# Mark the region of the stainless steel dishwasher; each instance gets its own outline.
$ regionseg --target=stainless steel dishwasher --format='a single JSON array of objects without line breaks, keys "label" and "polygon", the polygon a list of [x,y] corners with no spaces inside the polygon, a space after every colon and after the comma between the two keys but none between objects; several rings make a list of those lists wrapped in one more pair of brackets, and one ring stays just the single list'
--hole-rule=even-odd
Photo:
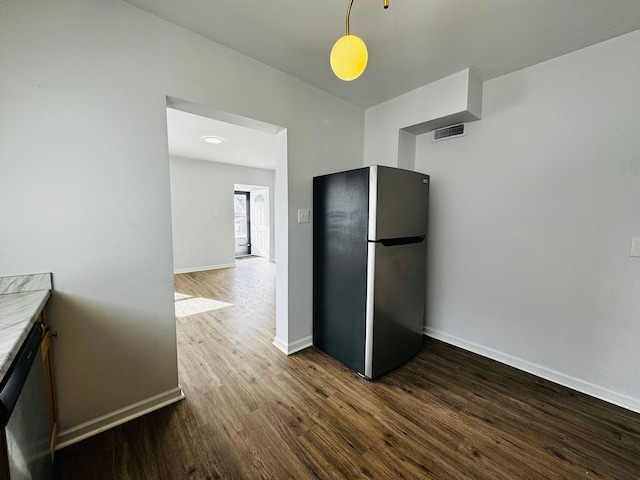
[{"label": "stainless steel dishwasher", "polygon": [[45,382],[40,350],[42,331],[40,323],[35,323],[0,385],[0,422],[3,427],[3,434],[0,443],[0,478],[8,478],[12,480],[48,480],[54,477],[49,445],[50,435]]}]

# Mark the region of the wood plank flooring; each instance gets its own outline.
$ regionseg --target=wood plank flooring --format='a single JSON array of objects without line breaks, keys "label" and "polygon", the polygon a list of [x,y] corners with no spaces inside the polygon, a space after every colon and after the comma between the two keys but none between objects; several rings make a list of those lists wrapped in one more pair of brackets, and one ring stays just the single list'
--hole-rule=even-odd
[{"label": "wood plank flooring", "polygon": [[176,292],[198,298],[214,299],[234,305],[177,319],[180,382],[187,399],[56,452],[57,479],[448,479],[575,479],[581,478],[640,479],[640,415],[625,410],[432,339],[426,339],[422,352],[415,359],[379,380],[370,383],[313,347],[286,358],[272,344],[275,334],[275,264],[252,258],[238,260],[236,268],[175,276]]}]

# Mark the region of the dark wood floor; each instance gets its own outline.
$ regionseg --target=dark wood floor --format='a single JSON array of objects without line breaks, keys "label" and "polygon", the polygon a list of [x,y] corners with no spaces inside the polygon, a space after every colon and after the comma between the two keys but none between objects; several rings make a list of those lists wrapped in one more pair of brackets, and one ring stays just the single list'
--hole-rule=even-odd
[{"label": "dark wood floor", "polygon": [[374,383],[365,380],[313,347],[286,358],[272,344],[274,336],[274,264],[258,259],[242,259],[235,268],[176,276],[176,292],[233,303],[228,307],[177,319],[180,382],[187,399],[59,451],[56,457],[57,479],[406,479],[564,479],[583,478],[640,479],[640,415],[625,410],[429,338],[420,354],[412,361]]}]

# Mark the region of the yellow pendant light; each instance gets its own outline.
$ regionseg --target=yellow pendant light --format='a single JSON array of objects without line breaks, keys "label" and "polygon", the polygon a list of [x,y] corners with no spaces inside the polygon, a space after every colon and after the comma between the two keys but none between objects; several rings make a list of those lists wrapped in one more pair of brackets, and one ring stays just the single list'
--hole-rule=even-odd
[{"label": "yellow pendant light", "polygon": [[354,35],[345,35],[338,40],[334,45],[332,49],[330,59],[331,67],[335,75],[342,80],[349,81],[356,79],[363,73],[366,67],[368,59],[368,52],[365,43],[358,37]]},{"label": "yellow pendant light", "polygon": [[[350,34],[349,27],[350,12],[354,0],[350,0],[347,11],[346,18],[346,35],[340,38],[334,45],[331,52],[330,59],[331,68],[336,76],[342,80],[349,81],[356,79],[363,73],[367,65],[368,59],[368,53],[367,48],[363,40],[356,36]],[[388,0],[384,0],[384,9],[388,8],[389,3]]]}]

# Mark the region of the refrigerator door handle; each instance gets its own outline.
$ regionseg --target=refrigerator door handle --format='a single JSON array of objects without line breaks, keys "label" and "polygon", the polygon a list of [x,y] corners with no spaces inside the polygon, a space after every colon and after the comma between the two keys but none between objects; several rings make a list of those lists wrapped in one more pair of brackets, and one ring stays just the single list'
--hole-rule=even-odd
[{"label": "refrigerator door handle", "polygon": [[423,236],[419,236],[399,238],[387,239],[379,240],[378,243],[380,243],[384,246],[395,246],[412,244],[419,243],[423,242],[425,238],[424,234]]}]

